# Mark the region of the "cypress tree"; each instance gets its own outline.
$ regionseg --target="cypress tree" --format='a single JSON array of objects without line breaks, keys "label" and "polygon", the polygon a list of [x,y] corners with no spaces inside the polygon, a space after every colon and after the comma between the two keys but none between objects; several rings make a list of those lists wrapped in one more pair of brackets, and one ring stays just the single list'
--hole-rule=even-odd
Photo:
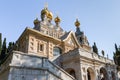
[{"label": "cypress tree", "polygon": [[14,42],[9,42],[8,48],[7,51],[8,52],[13,48],[14,44]]},{"label": "cypress tree", "polygon": [[98,54],[98,49],[95,42],[94,43],[93,47],[92,45],[93,51],[94,52],[97,54]]},{"label": "cypress tree", "polygon": [[2,34],[0,32],[0,64],[2,59],[1,58],[1,57],[2,45]]},{"label": "cypress tree", "polygon": [[4,59],[7,53],[6,42],[6,38],[4,38],[3,45],[2,45],[1,58]]},{"label": "cypress tree", "polygon": [[115,43],[115,52],[113,52],[113,58],[116,65],[120,66],[120,46],[119,49]]},{"label": "cypress tree", "polygon": [[1,56],[2,44],[2,34],[0,32],[0,54]]},{"label": "cypress tree", "polygon": [[115,42],[115,50],[118,51],[118,48]]}]

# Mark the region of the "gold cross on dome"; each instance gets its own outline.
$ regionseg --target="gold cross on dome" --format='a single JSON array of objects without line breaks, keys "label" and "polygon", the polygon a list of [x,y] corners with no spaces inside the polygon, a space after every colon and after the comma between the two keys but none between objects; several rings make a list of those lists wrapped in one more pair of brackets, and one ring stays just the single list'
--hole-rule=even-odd
[{"label": "gold cross on dome", "polygon": [[46,8],[48,8],[48,3],[46,2],[44,6]]}]

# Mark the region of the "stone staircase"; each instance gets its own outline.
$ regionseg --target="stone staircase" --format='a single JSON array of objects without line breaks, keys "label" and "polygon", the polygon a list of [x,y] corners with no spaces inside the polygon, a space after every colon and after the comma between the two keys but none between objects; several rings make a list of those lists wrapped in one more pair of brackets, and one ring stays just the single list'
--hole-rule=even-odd
[{"label": "stone staircase", "polygon": [[[2,70],[2,74],[4,75],[6,75],[7,79],[6,77],[4,80],[75,80],[75,78],[70,75],[65,71],[61,68],[52,62],[48,60],[48,59],[44,57],[40,57],[35,55],[31,55],[24,53],[16,51],[15,51],[10,55],[12,56],[10,60],[9,59],[10,64],[9,62],[9,68],[7,70],[8,73],[6,74],[6,70]],[[4,79],[1,79],[2,75],[0,76],[0,80],[2,80]],[[5,67],[3,64],[1,67]],[[7,63],[7,60],[6,61]]]}]

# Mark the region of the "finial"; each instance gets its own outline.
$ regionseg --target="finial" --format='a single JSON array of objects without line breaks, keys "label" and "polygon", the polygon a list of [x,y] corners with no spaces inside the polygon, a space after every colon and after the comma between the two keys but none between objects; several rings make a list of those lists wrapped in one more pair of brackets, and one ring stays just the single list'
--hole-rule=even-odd
[{"label": "finial", "polygon": [[76,19],[75,26],[78,27],[80,26],[80,21],[79,23],[78,19]]}]

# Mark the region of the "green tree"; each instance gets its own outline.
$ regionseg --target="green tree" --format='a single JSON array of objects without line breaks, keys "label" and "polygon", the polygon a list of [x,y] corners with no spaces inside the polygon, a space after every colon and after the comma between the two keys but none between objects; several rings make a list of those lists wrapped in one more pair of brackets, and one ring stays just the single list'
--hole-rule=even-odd
[{"label": "green tree", "polygon": [[118,48],[116,42],[115,45],[115,50],[118,51]]},{"label": "green tree", "polygon": [[9,42],[8,49],[7,47],[7,52],[8,52],[13,49],[14,43],[15,42]]},{"label": "green tree", "polygon": [[1,56],[2,44],[2,34],[0,32],[0,54]]},{"label": "green tree", "polygon": [[93,51],[94,52],[97,54],[98,54],[98,49],[95,42],[94,43],[93,47],[92,45]]},{"label": "green tree", "polygon": [[113,52],[113,58],[116,65],[120,66],[120,47],[117,47],[116,43],[115,46],[115,52]]},{"label": "green tree", "polygon": [[7,53],[6,40],[6,38],[4,38],[2,48],[1,55],[1,59],[4,59]]}]

